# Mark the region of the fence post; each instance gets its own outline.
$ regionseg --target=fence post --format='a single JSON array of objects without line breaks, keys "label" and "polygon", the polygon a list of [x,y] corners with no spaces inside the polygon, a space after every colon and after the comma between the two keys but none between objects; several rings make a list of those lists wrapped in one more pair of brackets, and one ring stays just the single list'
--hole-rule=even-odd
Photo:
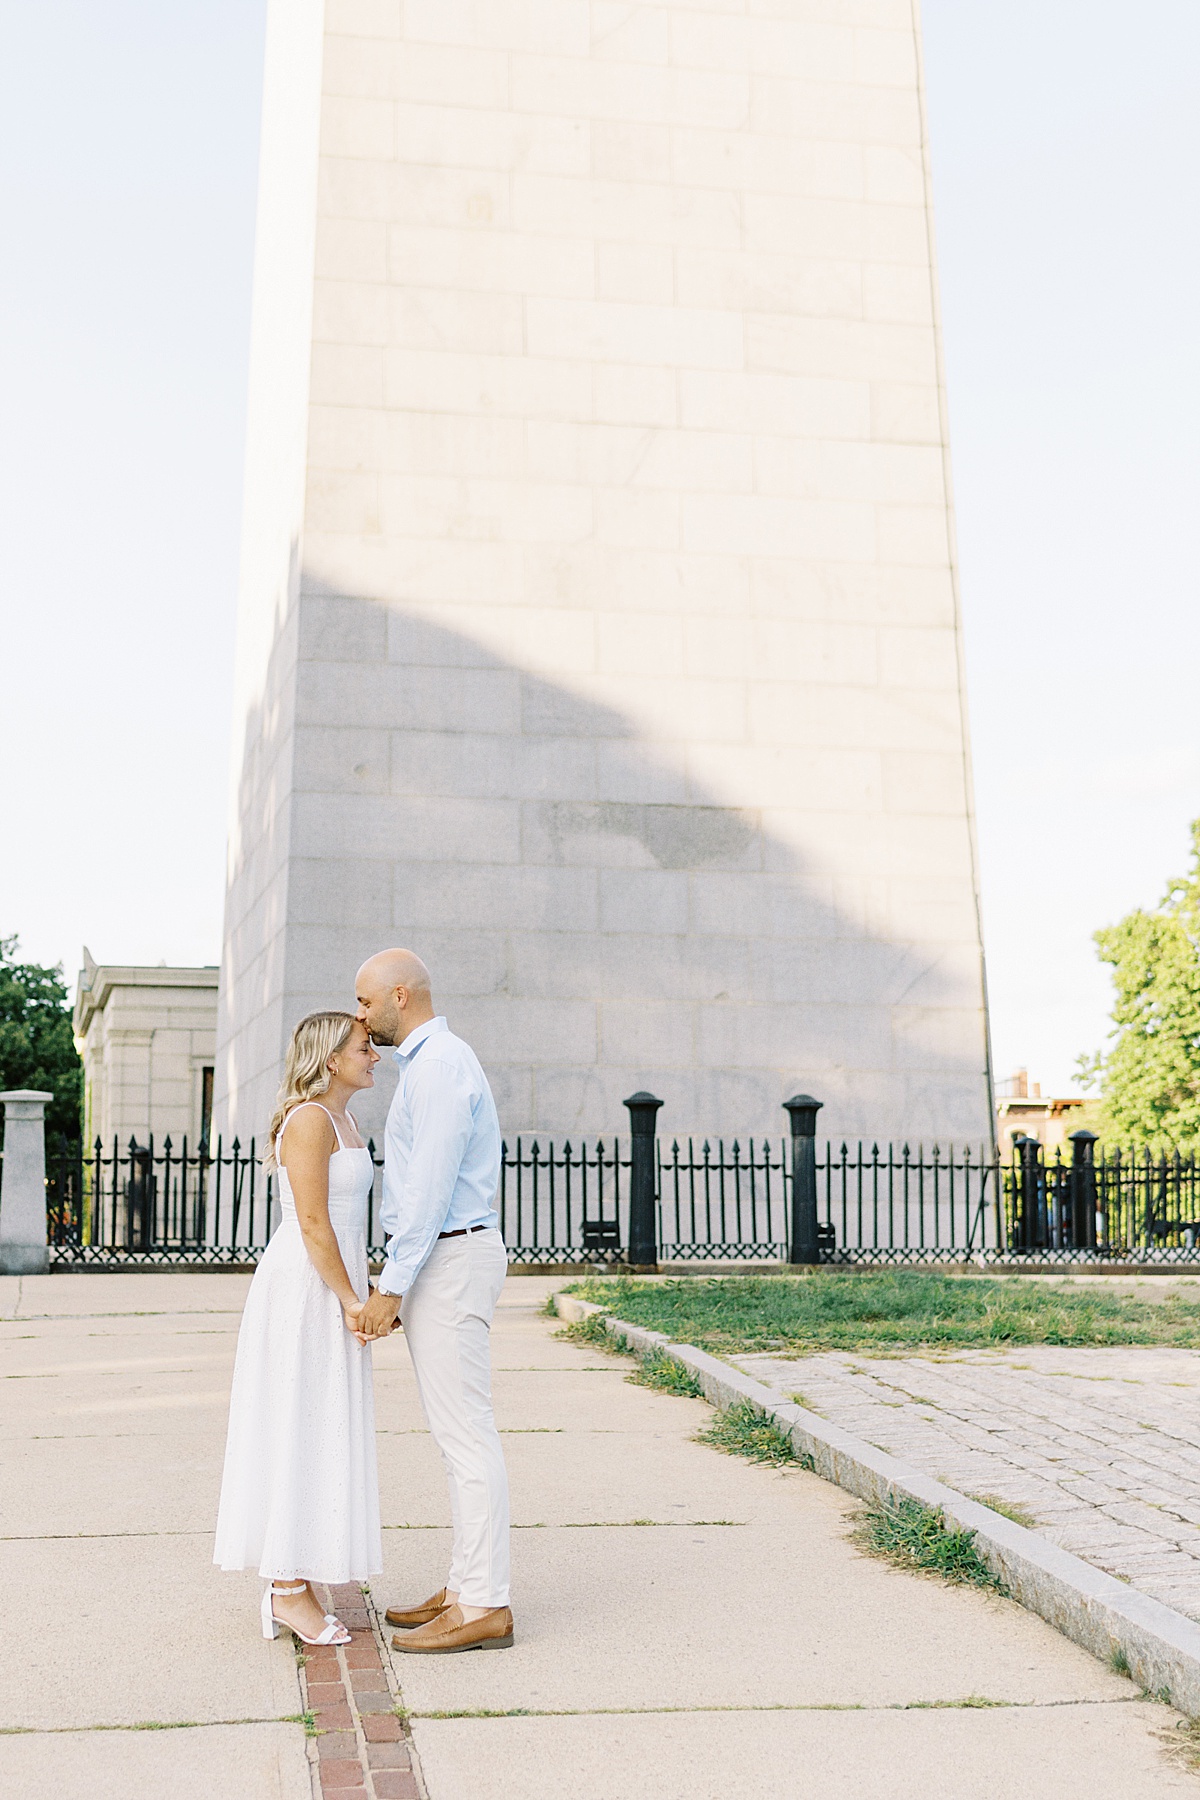
[{"label": "fence post", "polygon": [[1096,1194],[1094,1150],[1098,1135],[1086,1130],[1080,1130],[1070,1135],[1073,1151],[1071,1178],[1072,1212],[1072,1248],[1096,1248]]},{"label": "fence post", "polygon": [[1027,1134],[1016,1140],[1015,1146],[1019,1154],[1021,1169],[1021,1210],[1018,1234],[1019,1249],[1026,1250],[1047,1248],[1048,1244],[1040,1139]]},{"label": "fence post", "polygon": [[809,1095],[796,1095],[782,1103],[789,1114],[791,1133],[792,1163],[792,1191],[790,1264],[816,1265],[819,1260],[818,1220],[815,1145],[816,1115],[824,1104]]},{"label": "fence post", "polygon": [[48,1269],[44,1111],[54,1094],[38,1090],[12,1090],[0,1093],[0,1102],[5,1106],[5,1128],[3,1174],[0,1180],[0,1274],[44,1274]]},{"label": "fence post", "polygon": [[628,1262],[636,1270],[653,1273],[657,1267],[657,1238],[655,1160],[656,1115],[663,1102],[646,1091],[640,1091],[623,1102],[629,1111],[631,1152],[630,1163]]}]

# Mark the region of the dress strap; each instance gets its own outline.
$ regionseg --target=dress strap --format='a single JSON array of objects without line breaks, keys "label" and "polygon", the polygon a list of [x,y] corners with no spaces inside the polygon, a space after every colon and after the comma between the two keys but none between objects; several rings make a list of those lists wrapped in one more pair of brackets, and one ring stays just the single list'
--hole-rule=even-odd
[{"label": "dress strap", "polygon": [[331,1112],[318,1101],[307,1101],[300,1103],[290,1110],[280,1129],[276,1139],[276,1154],[288,1124],[297,1112],[306,1106],[316,1106],[326,1113],[334,1130],[339,1150],[347,1148],[343,1142],[336,1120]]}]

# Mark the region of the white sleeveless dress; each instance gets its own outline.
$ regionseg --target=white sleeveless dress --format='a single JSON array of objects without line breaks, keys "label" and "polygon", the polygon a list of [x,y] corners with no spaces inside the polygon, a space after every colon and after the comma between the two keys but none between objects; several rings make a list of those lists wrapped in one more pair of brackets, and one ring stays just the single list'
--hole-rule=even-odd
[{"label": "white sleeveless dress", "polygon": [[[214,1557],[223,1570],[256,1567],[262,1577],[302,1577],[329,1583],[361,1581],[382,1571],[371,1352],[346,1330],[340,1301],[319,1275],[305,1250],[286,1169],[278,1167],[281,1218],[252,1279],[239,1332]],[[345,1147],[330,1114],[339,1146],[329,1160],[329,1215],[350,1280],[361,1300],[368,1296],[367,1217],[374,1170],[369,1149]]]}]

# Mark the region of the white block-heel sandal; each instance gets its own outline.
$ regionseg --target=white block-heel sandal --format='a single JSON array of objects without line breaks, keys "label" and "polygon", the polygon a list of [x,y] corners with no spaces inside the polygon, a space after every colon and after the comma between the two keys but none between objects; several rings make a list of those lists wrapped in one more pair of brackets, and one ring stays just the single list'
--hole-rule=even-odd
[{"label": "white block-heel sandal", "polygon": [[335,1615],[325,1615],[326,1623],[324,1630],[315,1637],[306,1636],[295,1624],[277,1618],[273,1610],[273,1595],[277,1593],[286,1597],[307,1591],[307,1583],[278,1588],[269,1582],[262,1600],[262,1626],[264,1638],[272,1640],[278,1637],[281,1624],[303,1643],[311,1646],[344,1645],[351,1643],[351,1634]]}]

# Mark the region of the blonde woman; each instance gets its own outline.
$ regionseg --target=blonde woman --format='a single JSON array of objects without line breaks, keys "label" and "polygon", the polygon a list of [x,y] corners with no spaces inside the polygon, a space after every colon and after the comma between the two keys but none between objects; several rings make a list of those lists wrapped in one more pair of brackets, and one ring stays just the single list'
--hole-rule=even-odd
[{"label": "blonde woman", "polygon": [[225,1570],[255,1567],[268,1582],[262,1601],[263,1633],[273,1639],[282,1624],[305,1644],[348,1643],[350,1634],[334,1616],[325,1614],[310,1584],[362,1581],[382,1568],[370,1349],[358,1337],[358,1315],[368,1294],[366,1235],[373,1161],[346,1107],[356,1093],[372,1086],[378,1057],[363,1026],[345,1012],[322,1012],[303,1019],[294,1031],[270,1133],[268,1163],[276,1166],[282,1217],[251,1282],[239,1334],[214,1559]]}]

